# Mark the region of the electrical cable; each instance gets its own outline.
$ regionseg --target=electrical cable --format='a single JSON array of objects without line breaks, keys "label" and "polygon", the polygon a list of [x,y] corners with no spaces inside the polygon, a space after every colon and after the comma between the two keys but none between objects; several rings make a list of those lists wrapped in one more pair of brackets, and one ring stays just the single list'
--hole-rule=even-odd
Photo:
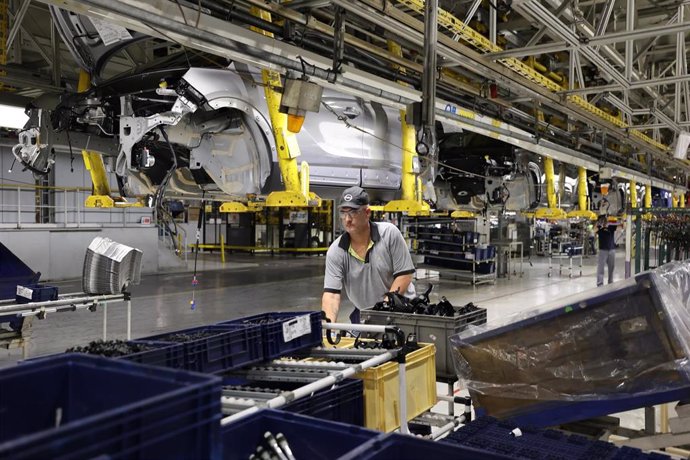
[{"label": "electrical cable", "polygon": [[206,221],[205,220],[205,190],[202,190],[202,196],[201,207],[198,220],[196,232],[196,249],[194,261],[194,266],[192,284],[192,298],[190,302],[190,306],[191,310],[195,310],[196,306],[195,293],[196,287],[199,283],[197,277],[197,265],[199,250],[199,246],[202,222]]}]

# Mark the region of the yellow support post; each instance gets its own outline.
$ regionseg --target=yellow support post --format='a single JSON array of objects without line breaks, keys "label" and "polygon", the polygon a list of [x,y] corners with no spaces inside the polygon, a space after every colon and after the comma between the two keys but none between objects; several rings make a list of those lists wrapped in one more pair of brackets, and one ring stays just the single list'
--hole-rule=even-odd
[{"label": "yellow support post", "polygon": [[652,206],[652,188],[651,184],[645,186],[644,207],[647,208],[651,208]]},{"label": "yellow support post", "polygon": [[[406,212],[410,215],[415,216],[428,216],[430,213],[430,206],[422,200],[421,183],[414,170],[414,164],[417,159],[416,146],[416,134],[414,126],[410,125],[406,122],[406,110],[400,110],[401,125],[402,133],[402,174],[401,183],[402,195],[401,200],[395,200],[388,203],[383,207],[386,212]],[[402,49],[400,45],[394,41],[388,40],[387,42],[389,51],[398,57],[402,57]],[[401,66],[396,66],[398,71],[404,73],[405,69]]]},{"label": "yellow support post", "polygon": [[225,249],[224,238],[222,234],[220,236],[220,245],[221,257],[221,261],[224,265],[225,261]]},{"label": "yellow support post", "polygon": [[578,167],[578,202],[580,211],[587,211],[587,188],[586,169],[583,167]]},{"label": "yellow support post", "polygon": [[[301,207],[312,205],[316,206],[320,205],[320,199],[313,193],[304,193],[298,169],[297,160],[301,153],[295,134],[287,131],[287,115],[279,111],[281,97],[280,90],[282,86],[280,73],[274,71],[262,70],[262,80],[264,84],[264,90],[277,150],[279,165],[286,191],[273,192],[267,197],[266,205],[270,207],[290,206]],[[256,7],[251,7],[252,14],[268,22],[273,21],[269,12]],[[252,25],[251,30],[273,39],[273,34]]]},{"label": "yellow support post", "polygon": [[631,205],[632,209],[640,207],[638,206],[637,187],[637,182],[633,180],[631,180],[629,184],[630,190],[630,195]]},{"label": "yellow support post", "polygon": [[552,209],[557,208],[557,199],[555,191],[555,181],[554,166],[553,159],[545,156],[544,161],[544,165],[546,181],[547,189],[547,195],[548,207]]},{"label": "yellow support post", "polygon": [[672,208],[677,208],[679,204],[679,199],[678,194],[674,191],[672,191],[671,194]]},{"label": "yellow support post", "polygon": [[588,193],[586,168],[582,167],[578,167],[578,210],[568,212],[567,216],[570,218],[582,218],[592,220],[596,220],[596,214],[588,209]]},{"label": "yellow support post", "polygon": [[680,194],[680,206],[681,208],[685,208],[686,207],[685,192],[684,192]]}]

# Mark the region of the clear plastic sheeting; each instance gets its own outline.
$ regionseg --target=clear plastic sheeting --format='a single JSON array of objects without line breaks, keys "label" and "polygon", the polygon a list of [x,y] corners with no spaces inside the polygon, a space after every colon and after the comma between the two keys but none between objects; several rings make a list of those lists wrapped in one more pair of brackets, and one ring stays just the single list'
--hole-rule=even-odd
[{"label": "clear plastic sheeting", "polygon": [[570,297],[529,312],[472,327],[450,338],[457,375],[469,390],[475,405],[481,413],[504,419],[579,402],[612,400],[637,397],[690,386],[690,261],[672,263],[627,280]]},{"label": "clear plastic sheeting", "polygon": [[116,242],[108,238],[102,237],[96,237],[90,244],[86,252],[83,269],[82,288],[85,293],[92,294],[118,294],[125,291],[130,285],[139,284],[141,271],[142,257],[142,251]]}]

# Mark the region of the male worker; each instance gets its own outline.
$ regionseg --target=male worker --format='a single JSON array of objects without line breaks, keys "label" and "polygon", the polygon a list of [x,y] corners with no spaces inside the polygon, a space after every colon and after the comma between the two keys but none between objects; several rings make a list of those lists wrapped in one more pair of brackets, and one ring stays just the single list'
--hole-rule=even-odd
[{"label": "male worker", "polygon": [[376,223],[370,221],[369,197],[366,191],[360,187],[355,186],[347,189],[343,192],[338,205],[338,210],[345,232],[331,244],[327,253],[322,309],[331,321],[336,322],[343,289],[356,308],[350,316],[351,323],[360,323],[360,309],[373,306],[384,298],[385,293],[395,291],[412,298],[415,294],[412,278],[415,269],[407,245],[399,229],[391,223]]},{"label": "male worker", "polygon": [[601,215],[598,220],[596,227],[597,228],[599,251],[597,267],[597,286],[603,285],[605,265],[608,265],[608,283],[613,283],[613,274],[615,266],[615,234],[617,225],[613,224],[608,224],[606,215]]}]

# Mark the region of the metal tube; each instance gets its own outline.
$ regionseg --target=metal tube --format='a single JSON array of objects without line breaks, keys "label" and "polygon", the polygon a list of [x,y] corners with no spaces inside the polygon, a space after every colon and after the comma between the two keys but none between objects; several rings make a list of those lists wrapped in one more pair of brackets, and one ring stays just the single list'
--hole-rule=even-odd
[{"label": "metal tube", "polygon": [[[684,70],[684,57],[683,55],[684,51],[685,33],[680,31],[677,35],[676,44],[676,76],[681,76],[686,73]],[[677,123],[681,122],[681,95],[682,97],[681,88],[681,83],[677,82],[675,85],[675,101],[674,105],[675,113],[674,121]],[[681,3],[678,8],[678,17],[677,19],[678,23],[683,23],[684,17],[684,5]],[[631,2],[635,0],[627,0]],[[686,77],[690,78],[686,75]]]},{"label": "metal tube", "polygon": [[128,300],[127,303],[127,340],[131,340],[131,300]]},{"label": "metal tube", "polygon": [[489,36],[491,43],[495,45],[497,41],[497,9],[494,3],[489,3]]},{"label": "metal tube", "polygon": [[[422,135],[421,137],[428,148],[427,152],[430,158],[435,159],[437,147],[435,120],[437,65],[438,17],[438,0],[425,0],[424,28],[424,71],[422,77]],[[435,164],[431,163],[430,168],[431,172],[435,170]],[[429,178],[433,181],[433,173]],[[479,0],[474,3],[479,4]]]},{"label": "metal tube", "polygon": [[508,57],[520,57],[565,51],[573,47],[581,49],[588,47],[593,47],[622,42],[631,38],[636,39],[650,38],[662,35],[669,35],[677,33],[686,32],[690,29],[690,23],[682,23],[684,24],[667,25],[667,24],[641,29],[631,31],[617,32],[600,36],[589,38],[588,44],[584,46],[580,45],[578,40],[576,45],[565,41],[515,49],[487,54],[487,57],[493,60],[502,59]]},{"label": "metal tube", "polygon": [[323,329],[330,330],[341,330],[363,332],[385,333],[391,326],[381,325],[355,324],[345,323],[327,323],[323,322]]},{"label": "metal tube", "polygon": [[107,303],[103,305],[103,340],[105,341],[107,338]]},{"label": "metal tube", "polygon": [[14,21],[12,28],[9,32],[6,41],[5,48],[5,52],[8,52],[12,45],[21,27],[24,18],[28,10],[31,0],[24,0],[15,16]]},{"label": "metal tube", "polygon": [[[625,279],[631,277],[632,248],[632,213],[628,212],[626,217],[625,238],[626,243],[625,252]],[[641,219],[641,216],[637,216],[637,219]]]},{"label": "metal tube", "polygon": [[[632,78],[632,70],[634,53],[633,46],[633,40],[631,36],[625,40],[625,77],[629,82]],[[631,32],[634,30],[636,10],[635,9],[635,0],[627,0],[626,7],[626,32]]]},{"label": "metal tube", "polygon": [[[318,380],[290,392],[286,392],[279,396],[268,401],[266,407],[273,408],[277,408],[285,405],[288,401],[288,397],[292,400],[307,396],[314,392],[332,385],[342,380],[366,369],[386,362],[394,358],[398,354],[399,350],[392,350],[338,372],[336,372],[327,377]],[[221,425],[224,426],[246,417],[260,409],[255,406],[227,417],[221,419]]]},{"label": "metal tube", "polygon": [[405,362],[400,362],[398,366],[399,388],[399,408],[400,430],[401,434],[410,434],[407,422],[407,397],[406,374],[406,366]]},{"label": "metal tube", "polygon": [[461,414],[458,418],[439,428],[439,430],[431,435],[431,440],[436,440],[447,433],[451,432],[456,427],[460,424],[465,422],[465,416]]},{"label": "metal tube", "polygon": [[54,301],[37,302],[24,304],[13,304],[4,306],[0,306],[0,314],[5,314],[18,313],[40,309],[42,307],[53,307],[65,305],[92,303],[97,303],[113,301],[120,301],[124,299],[124,294],[114,294],[112,295],[78,297],[66,299],[61,299]]}]

